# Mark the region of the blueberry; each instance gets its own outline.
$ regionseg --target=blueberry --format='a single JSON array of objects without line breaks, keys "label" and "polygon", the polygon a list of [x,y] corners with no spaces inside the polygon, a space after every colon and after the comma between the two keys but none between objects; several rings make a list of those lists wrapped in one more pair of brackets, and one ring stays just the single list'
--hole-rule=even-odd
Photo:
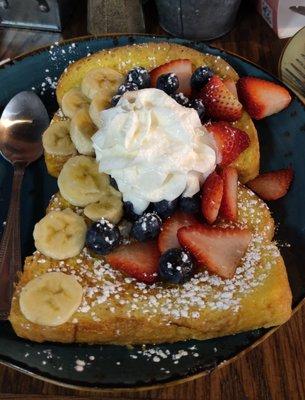
[{"label": "blueberry", "polygon": [[147,88],[150,87],[150,75],[148,71],[145,68],[141,67],[135,67],[128,72],[126,78],[126,82],[136,84],[139,89]]},{"label": "blueberry", "polygon": [[179,81],[177,76],[173,73],[169,73],[167,74],[163,74],[158,77],[156,87],[161,90],[168,94],[172,94],[178,89],[179,85]]},{"label": "blueberry", "polygon": [[178,201],[176,198],[175,200],[171,201],[164,200],[157,202],[151,204],[151,209],[157,213],[160,217],[160,218],[164,219],[168,217],[173,214],[176,208]]},{"label": "blueberry", "polygon": [[112,97],[111,102],[111,106],[114,107],[116,106],[121,97],[121,95],[116,95]]},{"label": "blueberry", "polygon": [[214,75],[212,70],[208,67],[202,67],[204,66],[197,68],[192,75],[191,80],[191,87],[197,90],[201,90],[203,87],[213,75]]},{"label": "blueberry", "polygon": [[157,237],[160,232],[162,225],[162,221],[160,217],[155,213],[150,213],[150,212],[142,215],[133,225],[131,231],[131,236],[137,240],[142,242]]},{"label": "blueberry", "polygon": [[200,196],[201,195],[197,194],[192,197],[180,197],[179,202],[179,207],[183,212],[195,214],[200,212]]},{"label": "blueberry", "polygon": [[159,263],[159,274],[161,279],[173,283],[182,283],[188,280],[191,276],[194,269],[194,264],[191,255],[186,251],[182,249],[178,248],[172,248],[163,253],[160,258]]},{"label": "blueberry", "polygon": [[87,232],[86,239],[86,246],[91,250],[97,253],[102,255],[107,254],[120,244],[120,233],[118,227],[117,227],[105,219],[101,219],[101,220],[93,223],[90,227]]},{"label": "blueberry", "polygon": [[190,103],[190,107],[195,109],[196,110],[201,121],[202,122],[203,122],[205,115],[205,108],[203,103],[201,99],[195,98]]},{"label": "blueberry", "polygon": [[135,83],[131,82],[126,82],[122,84],[121,84],[118,89],[117,94],[119,95],[123,95],[125,92],[130,91],[137,91],[139,89],[137,85]]},{"label": "blueberry", "polygon": [[183,106],[188,107],[190,103],[190,101],[188,97],[187,97],[182,93],[176,93],[171,95],[171,97],[179,104]]},{"label": "blueberry", "polygon": [[134,209],[133,204],[129,201],[127,201],[123,203],[124,215],[125,219],[126,219],[129,221],[135,221],[141,216],[135,212]]},{"label": "blueberry", "polygon": [[114,189],[118,191],[119,190],[118,187],[116,180],[112,177],[110,175],[109,179],[110,178],[109,180],[110,184]]}]

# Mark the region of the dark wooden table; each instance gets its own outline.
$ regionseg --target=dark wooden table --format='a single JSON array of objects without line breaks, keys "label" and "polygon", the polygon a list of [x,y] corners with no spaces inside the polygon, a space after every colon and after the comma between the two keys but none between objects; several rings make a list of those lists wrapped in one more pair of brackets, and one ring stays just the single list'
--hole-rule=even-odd
[{"label": "dark wooden table", "polygon": [[[179,400],[220,399],[233,400],[250,399],[261,400],[274,399],[278,400],[283,399],[295,400],[305,399],[305,314],[301,308],[292,318],[266,341],[245,355],[229,365],[218,369],[204,378],[160,390],[131,393],[110,393],[101,394],[75,391],[45,383],[0,365],[0,399],[43,399],[48,400],[97,398],[102,399],[148,399]],[[274,74],[277,74],[278,59],[287,40],[279,40],[273,32],[249,4],[249,0],[246,0],[240,12],[236,26],[229,34],[211,43],[214,45],[236,53],[260,65]],[[77,1],[73,16],[65,30],[62,34],[10,29],[0,30],[0,61],[6,58],[13,57],[30,50],[62,39],[86,34],[86,17],[84,1]],[[148,3],[147,33],[163,33],[157,24],[153,6]]]}]

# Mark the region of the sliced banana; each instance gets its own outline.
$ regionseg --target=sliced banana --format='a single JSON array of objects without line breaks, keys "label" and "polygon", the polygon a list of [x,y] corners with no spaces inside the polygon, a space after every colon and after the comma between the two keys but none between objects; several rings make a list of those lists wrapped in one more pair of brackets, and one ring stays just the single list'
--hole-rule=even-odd
[{"label": "sliced banana", "polygon": [[83,218],[75,213],[70,209],[66,209],[61,211],[51,211],[35,225],[33,234],[36,248],[44,255],[57,260],[63,260],[78,255],[84,246],[85,242],[85,237],[87,229],[86,224]]},{"label": "sliced banana", "polygon": [[71,140],[69,130],[70,132],[70,120],[63,120],[61,121],[53,122],[46,130],[43,134],[42,139],[44,150],[48,153],[54,155],[59,155],[63,156],[76,154],[77,152],[75,147]]},{"label": "sliced banana", "polygon": [[87,109],[79,109],[74,115],[71,120],[70,133],[71,138],[77,150],[80,154],[89,155],[94,155],[94,151],[91,139],[92,135],[96,132],[97,129],[90,117],[89,113]]},{"label": "sliced banana", "polygon": [[92,120],[96,126],[101,127],[101,125],[100,112],[110,107],[111,105],[111,97],[106,93],[108,92],[101,92],[97,94],[96,94],[92,100],[92,101],[89,107],[89,113]]},{"label": "sliced banana", "polygon": [[123,205],[121,197],[121,193],[116,190],[111,186],[109,186],[108,191],[102,194],[101,198],[97,203],[93,203],[86,206],[84,210],[84,214],[93,221],[97,221],[103,218],[115,224],[116,224],[122,219],[123,213]]},{"label": "sliced banana", "polygon": [[79,110],[83,108],[87,108],[89,105],[88,100],[83,94],[79,88],[72,88],[66,93],[65,94],[62,99],[62,110],[65,116],[72,118],[75,113]]},{"label": "sliced banana", "polygon": [[88,97],[89,99],[93,99],[96,94],[100,92],[107,94],[110,98],[116,93],[118,88],[124,79],[123,75],[113,69],[106,67],[96,67],[98,68],[91,69],[85,76],[82,81],[81,85],[81,89],[84,95]]},{"label": "sliced banana", "polygon": [[58,326],[68,321],[81,304],[83,293],[82,287],[78,282],[75,276],[65,274],[61,272],[50,272],[39,276],[28,282],[23,288],[20,294],[19,302],[21,311],[26,319],[36,324],[50,326]]},{"label": "sliced banana", "polygon": [[99,201],[101,194],[105,192],[109,185],[109,176],[98,171],[98,165],[94,158],[81,155],[70,158],[64,165],[58,177],[58,184],[62,197],[74,206],[84,207],[91,203]]}]

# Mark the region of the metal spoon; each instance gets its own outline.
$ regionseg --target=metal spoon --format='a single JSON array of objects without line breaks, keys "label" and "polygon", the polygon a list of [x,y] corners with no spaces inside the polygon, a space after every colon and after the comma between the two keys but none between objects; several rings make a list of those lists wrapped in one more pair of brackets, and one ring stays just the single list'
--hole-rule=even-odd
[{"label": "metal spoon", "polygon": [[16,279],[17,272],[22,270],[21,263],[20,238],[20,191],[25,169],[30,163],[38,159],[43,154],[42,139],[42,134],[49,124],[49,118],[45,107],[37,95],[32,92],[24,91],[14,96],[7,105],[4,110],[0,120],[0,152],[4,158],[13,165],[14,171],[10,204],[7,216],[6,226],[2,238],[0,248],[0,320],[7,319],[10,311],[11,302],[13,290],[13,285]]}]

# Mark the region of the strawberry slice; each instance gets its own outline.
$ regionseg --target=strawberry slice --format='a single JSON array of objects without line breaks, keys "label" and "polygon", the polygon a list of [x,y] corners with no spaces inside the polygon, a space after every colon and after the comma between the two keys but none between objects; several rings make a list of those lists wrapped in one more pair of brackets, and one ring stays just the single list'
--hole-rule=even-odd
[{"label": "strawberry slice", "polygon": [[228,279],[233,277],[238,266],[248,247],[251,237],[251,233],[248,229],[211,227],[206,225],[197,225],[188,227],[180,228],[178,232],[178,238],[180,243],[194,256],[198,263],[200,268],[207,269],[210,273],[218,275],[223,278]]},{"label": "strawberry slice", "polygon": [[237,97],[231,93],[231,92],[224,83],[218,75],[214,75],[202,89],[199,93],[198,98],[199,96],[202,100],[206,109],[207,115],[212,118],[225,121],[236,121],[241,117],[242,113],[242,104],[239,102]]},{"label": "strawberry slice", "polygon": [[237,170],[233,167],[227,165],[220,173],[223,180],[223,195],[221,204],[219,212],[220,216],[225,219],[231,221],[236,221],[237,217],[237,197],[238,179],[238,175]]},{"label": "strawberry slice", "polygon": [[160,255],[156,243],[152,241],[150,242],[136,242],[125,245],[122,245],[109,254],[105,256],[107,262],[113,267],[142,282],[149,284],[154,283],[157,279],[158,264]]},{"label": "strawberry slice", "polygon": [[217,219],[218,214],[222,199],[223,195],[223,179],[216,172],[212,172],[205,181],[202,188],[202,201],[201,203],[202,213],[207,222],[211,224]]},{"label": "strawberry slice", "polygon": [[288,191],[292,181],[293,177],[293,172],[292,168],[287,168],[262,174],[258,176],[252,180],[247,182],[247,186],[264,200],[276,200],[286,195]]},{"label": "strawberry slice", "polygon": [[243,131],[230,125],[229,123],[223,122],[217,122],[204,125],[213,137],[217,148],[217,157],[219,166],[224,166],[228,165],[234,161],[244,150],[248,148],[250,144],[250,140],[248,135]]},{"label": "strawberry slice", "polygon": [[162,253],[169,249],[174,248],[179,248],[180,246],[177,236],[177,231],[182,227],[193,225],[199,223],[192,214],[186,213],[179,211],[177,211],[169,218],[164,222],[161,233],[159,234],[158,241],[158,247],[160,252]]},{"label": "strawberry slice", "polygon": [[181,92],[188,97],[191,93],[191,84],[190,84],[192,73],[192,62],[188,59],[178,59],[169,62],[158,67],[150,71],[151,83],[151,87],[156,87],[158,77],[163,74],[172,73],[176,74],[179,80],[179,86],[177,92]]},{"label": "strawberry slice", "polygon": [[281,111],[288,106],[291,101],[291,97],[287,89],[273,82],[253,77],[243,77],[238,80],[237,85],[238,97],[251,117],[258,120]]},{"label": "strawberry slice", "polygon": [[236,82],[231,79],[225,79],[223,82],[224,84],[231,93],[237,98],[238,98],[236,83]]}]

